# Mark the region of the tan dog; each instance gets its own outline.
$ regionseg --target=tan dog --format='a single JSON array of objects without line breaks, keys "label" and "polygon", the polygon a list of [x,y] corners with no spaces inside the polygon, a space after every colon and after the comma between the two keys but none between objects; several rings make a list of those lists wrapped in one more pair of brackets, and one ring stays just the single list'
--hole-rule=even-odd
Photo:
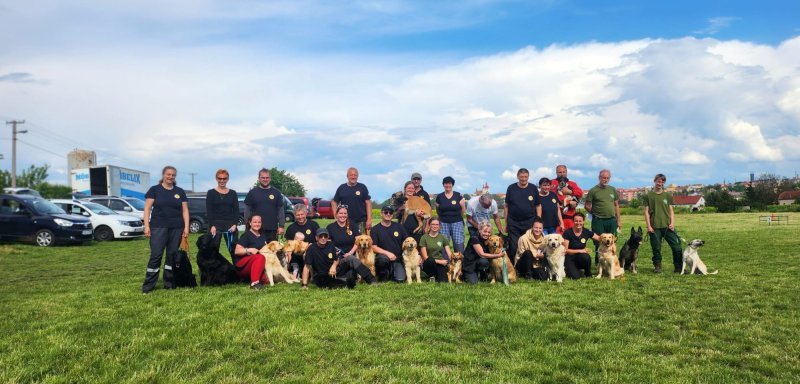
[{"label": "tan dog", "polygon": [[376,276],[375,265],[375,255],[372,249],[373,242],[369,235],[360,235],[355,238],[356,251],[356,255],[363,265],[364,265],[368,268],[373,276],[374,277]]},{"label": "tan dog", "polygon": [[497,235],[492,235],[486,240],[486,244],[489,249],[489,253],[495,254],[502,252],[503,256],[502,257],[489,260],[490,266],[491,283],[495,283],[498,280],[503,281],[503,263],[505,263],[509,283],[512,283],[516,281],[517,277],[515,268],[508,255],[503,248],[503,238]]},{"label": "tan dog", "polygon": [[565,249],[563,245],[564,238],[559,234],[551,234],[545,236],[545,244],[544,253],[545,253],[549,268],[549,276],[551,280],[561,283],[566,275],[564,266],[565,258]]},{"label": "tan dog", "polygon": [[624,275],[624,269],[620,267],[619,260],[617,256],[616,239],[617,241],[616,235],[609,233],[605,233],[600,235],[599,247],[598,248],[599,253],[598,272],[597,279],[600,279],[605,273],[611,280]]},{"label": "tan dog", "polygon": [[278,256],[278,252],[282,250],[283,246],[277,241],[271,241],[260,249],[259,253],[265,256],[266,261],[265,266],[265,272],[269,281],[271,286],[274,286],[275,278],[279,276],[283,278],[289,284],[299,281],[295,279],[281,263]]},{"label": "tan dog", "polygon": [[403,251],[402,255],[407,277],[407,283],[412,284],[412,273],[416,272],[416,277],[417,283],[421,283],[421,271],[420,264],[421,258],[417,249],[417,241],[412,237],[408,237],[402,242]]},{"label": "tan dog", "polygon": [[709,273],[706,266],[699,256],[698,251],[699,247],[704,246],[704,241],[700,239],[694,239],[688,243],[687,247],[683,253],[683,265],[681,270],[681,274],[685,273],[688,265],[689,269],[689,274],[694,274],[698,272],[703,275],[713,274],[717,274],[718,270]]},{"label": "tan dog", "polygon": [[[292,240],[288,240],[286,244],[284,244],[283,249],[283,254],[285,259],[285,263],[282,259],[282,265],[288,266],[291,261],[293,255],[302,256],[304,255],[310,244],[296,238],[297,239]],[[300,271],[294,271],[294,278],[298,280]],[[298,232],[298,235],[302,235],[302,234]]]},{"label": "tan dog", "polygon": [[[423,224],[432,217],[432,209],[429,203],[419,196],[406,197],[404,205],[404,209],[402,222],[405,222],[408,216],[413,214],[418,222],[418,226],[413,231],[413,233],[418,233],[424,228]],[[415,214],[418,210],[423,212],[423,216],[421,217]]]},{"label": "tan dog", "polygon": [[450,256],[450,260],[448,266],[448,282],[451,283],[455,280],[457,283],[461,283],[462,268],[463,258],[463,254],[459,252],[455,252]]}]

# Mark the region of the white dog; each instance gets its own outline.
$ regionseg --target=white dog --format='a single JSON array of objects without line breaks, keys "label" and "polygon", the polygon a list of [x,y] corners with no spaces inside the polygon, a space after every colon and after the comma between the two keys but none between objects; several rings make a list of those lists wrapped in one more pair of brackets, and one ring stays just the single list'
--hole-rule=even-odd
[{"label": "white dog", "polygon": [[565,249],[563,245],[563,237],[558,234],[550,234],[545,237],[545,249],[544,249],[549,268],[549,273],[550,279],[561,283],[566,275],[564,265],[565,259]]},{"label": "white dog", "polygon": [[709,273],[706,266],[700,258],[698,252],[698,248],[704,245],[704,241],[700,239],[694,239],[688,243],[687,247],[683,253],[683,264],[681,274],[684,274],[688,266],[690,270],[689,274],[693,274],[697,271],[704,275],[711,274],[717,274],[719,270]]}]

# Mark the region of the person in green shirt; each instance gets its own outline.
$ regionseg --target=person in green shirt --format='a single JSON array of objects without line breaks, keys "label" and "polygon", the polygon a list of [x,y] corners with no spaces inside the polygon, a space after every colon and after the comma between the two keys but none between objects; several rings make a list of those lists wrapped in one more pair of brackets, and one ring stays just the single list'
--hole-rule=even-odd
[{"label": "person in green shirt", "polygon": [[679,238],[675,229],[674,222],[673,197],[670,193],[664,191],[663,187],[666,181],[666,176],[662,174],[657,174],[654,179],[654,189],[646,194],[644,201],[644,213],[647,229],[650,235],[650,242],[652,250],[652,259],[654,266],[654,273],[662,273],[662,260],[661,251],[662,239],[665,239],[671,248],[675,273],[680,273],[682,265],[682,251]]},{"label": "person in green shirt", "polygon": [[[619,232],[622,225],[620,217],[619,200],[619,194],[615,187],[609,185],[611,174],[609,169],[604,169],[599,172],[598,184],[589,190],[585,199],[585,208],[591,215],[591,232],[599,234],[610,233],[616,236]],[[599,241],[594,240],[595,250],[598,249]],[[595,265],[598,261],[598,253],[595,251]]]},{"label": "person in green shirt", "polygon": [[451,253],[450,245],[450,239],[440,233],[441,224],[438,218],[434,216],[429,223],[429,232],[421,237],[419,245],[421,255],[423,260],[422,269],[428,276],[435,276],[437,282],[448,282],[447,276],[449,257]]}]

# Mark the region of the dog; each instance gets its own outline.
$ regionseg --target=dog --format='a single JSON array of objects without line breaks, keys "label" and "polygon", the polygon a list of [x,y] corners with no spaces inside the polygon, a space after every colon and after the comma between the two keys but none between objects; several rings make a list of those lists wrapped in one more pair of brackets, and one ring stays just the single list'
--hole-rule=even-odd
[{"label": "dog", "polygon": [[681,270],[681,274],[684,274],[688,266],[690,270],[688,274],[694,274],[698,272],[703,275],[718,274],[718,269],[713,272],[708,272],[707,267],[700,258],[698,252],[699,247],[704,246],[704,241],[700,239],[695,239],[690,241],[683,253],[683,265]]},{"label": "dog", "polygon": [[[395,197],[396,201],[402,204],[401,208],[403,212],[401,223],[404,223],[409,215],[414,215],[418,223],[417,227],[411,232],[416,234],[422,231],[426,222],[432,217],[432,209],[430,204],[423,198],[419,196],[413,196],[409,197],[405,196]],[[422,211],[423,213],[422,217],[416,215],[416,211]]]},{"label": "dog", "polygon": [[[285,263],[282,262],[282,265],[291,265],[291,261],[293,256],[298,256],[302,258],[310,244],[296,237],[294,240],[288,240],[286,244],[284,244],[282,249],[285,260]],[[296,268],[293,272],[293,276],[298,280],[300,271],[298,270],[299,264],[295,263],[294,266]],[[302,234],[298,232],[298,235],[302,235]]]},{"label": "dog", "polygon": [[408,285],[412,283],[412,273],[416,274],[417,283],[421,283],[421,270],[420,266],[421,258],[417,249],[417,241],[412,237],[407,237],[402,244],[403,250],[402,255],[406,273]]},{"label": "dog", "polygon": [[619,254],[619,265],[628,270],[635,274],[638,272],[636,262],[638,258],[638,250],[643,241],[643,231],[641,226],[636,230],[631,226],[631,236],[626,242]]},{"label": "dog", "polygon": [[368,268],[373,276],[374,278],[376,276],[375,263],[375,254],[372,249],[373,242],[370,235],[360,235],[355,238],[356,250],[356,255],[360,262]]},{"label": "dog", "polygon": [[462,269],[463,259],[463,254],[460,252],[454,252],[450,257],[450,261],[448,264],[448,282],[451,283],[455,280],[457,284],[461,282]]},{"label": "dog", "polygon": [[209,234],[204,234],[197,239],[196,244],[198,249],[197,258],[197,264],[200,271],[200,282],[201,286],[211,286],[235,283],[240,281],[233,264],[228,261],[214,246],[213,237]]},{"label": "dog", "polygon": [[563,245],[564,238],[559,234],[551,234],[545,236],[545,246],[544,251],[547,260],[549,276],[550,280],[554,280],[560,284],[566,276],[564,264],[566,251]]},{"label": "dog", "polygon": [[489,250],[489,253],[493,254],[502,252],[502,257],[489,260],[490,264],[491,283],[495,283],[497,279],[503,281],[503,268],[505,263],[505,267],[509,283],[515,282],[517,278],[516,271],[508,255],[503,247],[504,242],[502,237],[497,235],[492,235],[486,240],[486,244]]},{"label": "dog", "polygon": [[275,280],[278,276],[282,277],[285,282],[290,283],[298,282],[298,280],[294,278],[282,264],[278,256],[278,252],[282,250],[283,246],[278,241],[271,241],[260,249],[259,253],[265,256],[266,261],[265,266],[265,272],[269,281],[271,286],[274,286]]},{"label": "dog", "polygon": [[619,259],[617,255],[616,241],[617,239],[615,235],[610,233],[599,234],[600,240],[598,250],[599,255],[598,268],[598,274],[595,278],[600,279],[605,273],[611,280],[624,275],[624,269],[620,267]]}]

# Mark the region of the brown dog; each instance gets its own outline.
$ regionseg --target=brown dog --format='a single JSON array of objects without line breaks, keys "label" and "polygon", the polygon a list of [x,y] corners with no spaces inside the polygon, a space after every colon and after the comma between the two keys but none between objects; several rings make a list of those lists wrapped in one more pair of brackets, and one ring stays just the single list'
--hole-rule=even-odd
[{"label": "brown dog", "polygon": [[421,258],[417,248],[417,241],[412,237],[408,237],[402,242],[403,251],[402,255],[407,277],[407,283],[412,284],[412,273],[416,273],[416,277],[417,283],[421,283],[421,270],[420,266]]},{"label": "brown dog", "polygon": [[374,278],[376,276],[375,265],[375,255],[372,249],[373,242],[369,235],[360,235],[355,238],[356,251],[356,255],[363,265],[365,265],[370,271]]},{"label": "brown dog", "polygon": [[274,286],[275,279],[279,276],[283,278],[288,283],[298,282],[281,263],[278,256],[278,252],[280,252],[283,247],[278,241],[271,241],[258,252],[265,256],[266,261],[265,266],[265,272],[269,281],[271,286]]},{"label": "brown dog", "polygon": [[[422,230],[424,226],[423,224],[432,217],[432,209],[429,203],[419,196],[406,197],[404,205],[404,209],[402,223],[406,220],[408,215],[414,215],[419,225],[413,230],[413,233],[418,233]],[[421,217],[416,215],[416,211],[423,211],[423,216]]]},{"label": "brown dog", "polygon": [[448,282],[451,283],[455,280],[457,283],[461,283],[462,268],[463,258],[463,254],[459,252],[455,252],[450,256],[450,260],[448,266]]},{"label": "brown dog", "polygon": [[[293,254],[302,258],[310,244],[304,241],[294,239],[296,240],[288,240],[286,244],[284,244],[283,249],[283,254],[285,259],[285,263],[282,259],[282,265],[288,266],[292,259]],[[299,277],[300,271],[294,271],[294,276],[297,280]]]},{"label": "brown dog", "polygon": [[489,249],[489,253],[496,254],[502,251],[503,255],[502,257],[489,260],[490,264],[491,283],[495,283],[496,280],[503,281],[503,264],[504,262],[507,273],[509,282],[511,283],[515,282],[517,278],[515,269],[509,257],[503,248],[503,240],[501,236],[493,235],[486,240],[486,244]]},{"label": "brown dog", "polygon": [[624,275],[624,269],[620,267],[619,260],[617,256],[616,241],[617,239],[615,235],[610,233],[605,233],[600,235],[599,247],[598,248],[599,253],[598,274],[596,278],[601,278],[604,274],[611,279]]}]

